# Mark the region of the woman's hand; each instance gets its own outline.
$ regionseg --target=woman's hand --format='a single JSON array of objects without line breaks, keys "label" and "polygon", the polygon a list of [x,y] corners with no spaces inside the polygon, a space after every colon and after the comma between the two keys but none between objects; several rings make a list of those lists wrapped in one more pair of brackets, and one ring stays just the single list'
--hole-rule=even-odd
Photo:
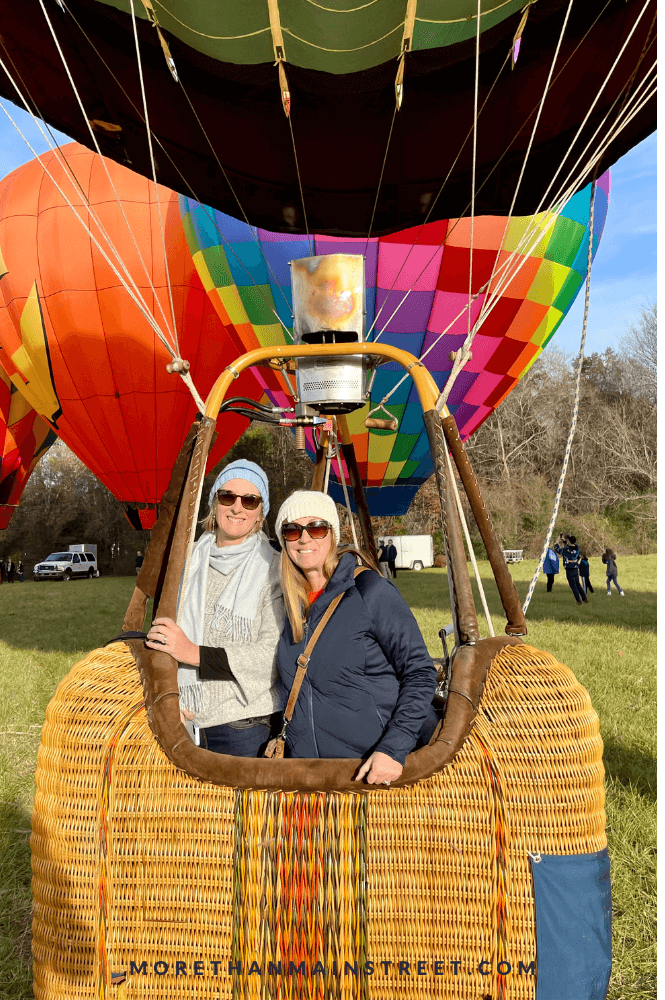
[{"label": "woman's hand", "polygon": [[190,641],[183,631],[171,618],[160,618],[154,619],[146,641],[148,648],[168,653],[181,663],[193,666],[199,666],[199,647]]},{"label": "woman's hand", "polygon": [[403,766],[386,754],[381,752],[374,752],[361,766],[354,780],[359,781],[366,777],[367,783],[372,784],[382,783],[387,785],[401,776]]}]

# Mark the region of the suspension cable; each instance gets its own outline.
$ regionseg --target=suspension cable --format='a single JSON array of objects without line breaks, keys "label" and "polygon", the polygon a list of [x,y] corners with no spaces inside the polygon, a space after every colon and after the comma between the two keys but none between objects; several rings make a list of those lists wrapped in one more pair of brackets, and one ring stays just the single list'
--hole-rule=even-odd
[{"label": "suspension cable", "polygon": [[[72,75],[51,20],[45,7],[44,0],[39,0],[40,5],[81,112],[87,128],[101,162],[135,249],[165,325],[168,330],[168,321],[160,300],[155,289],[146,264],[140,251],[134,234],[126,215],[125,210],[99,145],[98,141],[86,112],[77,87]],[[70,171],[91,211],[93,217],[130,281],[132,278],[119,253],[115,248],[109,235],[91,204],[62,151],[60,144],[56,143],[63,162]],[[38,105],[33,100],[36,109],[39,113]],[[174,345],[178,340],[174,339]],[[134,286],[138,293],[138,288]]]},{"label": "suspension cable", "polygon": [[143,109],[152,173],[158,219],[163,253],[166,278],[176,349],[179,356],[178,337],[177,328],[168,263],[168,258],[156,174],[156,167],[152,142],[152,136],[149,121],[147,102],[136,20],[134,0],[129,0],[131,12],[133,30]]},{"label": "suspension cable", "polygon": [[447,463],[448,475],[452,485],[457,507],[465,538],[470,560],[471,560],[477,584],[482,605],[485,615],[490,637],[494,637],[495,633],[487,602],[486,596],[476,559],[467,523],[450,457],[449,449],[445,449]]},{"label": "suspension cable", "polygon": [[548,528],[545,541],[536,570],[530,584],[523,606],[523,611],[526,615],[539,576],[547,553],[558,514],[561,497],[577,422],[579,409],[581,380],[584,358],[584,354],[589,307],[591,273],[593,250],[593,235],[595,192],[595,174],[591,188],[588,250],[587,257],[587,271],[585,289],[585,301],[581,340],[578,358],[575,393],[571,423],[567,440],[563,463],[556,494],[553,512]]}]

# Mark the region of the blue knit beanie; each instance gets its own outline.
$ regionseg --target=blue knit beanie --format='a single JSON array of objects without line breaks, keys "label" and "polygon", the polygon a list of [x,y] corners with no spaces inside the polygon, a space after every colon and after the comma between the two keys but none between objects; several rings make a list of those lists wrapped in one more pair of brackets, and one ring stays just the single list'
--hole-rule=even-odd
[{"label": "blue knit beanie", "polygon": [[261,496],[263,503],[263,515],[267,515],[269,508],[269,490],[267,477],[264,472],[257,464],[250,461],[241,459],[233,462],[226,466],[217,477],[210,493],[209,504],[211,509],[217,492],[226,482],[236,479],[244,479],[256,487]]}]

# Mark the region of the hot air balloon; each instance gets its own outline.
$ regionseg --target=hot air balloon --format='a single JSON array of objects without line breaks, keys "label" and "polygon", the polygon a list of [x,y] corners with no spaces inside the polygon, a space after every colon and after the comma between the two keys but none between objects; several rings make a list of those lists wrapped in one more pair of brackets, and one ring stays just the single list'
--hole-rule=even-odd
[{"label": "hot air balloon", "polygon": [[7,528],[29,478],[37,463],[55,440],[57,436],[48,423],[42,419],[12,383],[7,375],[0,368],[0,530]]},{"label": "hot air balloon", "polygon": [[[591,0],[571,5],[556,0],[481,2],[470,0],[454,3],[408,0],[348,4],[254,0],[210,4],[201,0],[60,0],[56,3],[0,1],[4,45],[12,54],[0,81],[1,94],[19,105],[23,94],[52,125],[93,148],[92,129],[103,153],[151,177],[153,154],[161,182],[235,216],[240,203],[252,223],[274,231],[305,230],[340,235],[384,234],[431,220],[459,217],[468,214],[475,163],[477,214],[506,215],[529,150],[514,211],[521,216],[540,211],[552,176],[563,162],[562,178],[573,170],[575,191],[591,180],[593,150],[600,173],[654,129],[655,0]],[[146,108],[154,140],[151,151],[146,140]]]},{"label": "hot air balloon", "polygon": [[[294,236],[250,229],[246,224],[181,196],[184,229],[196,266],[224,324],[232,324],[243,350],[291,341],[291,285],[288,262],[296,258],[337,253],[364,253],[367,288],[367,326],[369,339],[398,346],[421,358],[442,389],[453,367],[450,354],[460,348],[470,327],[488,310],[472,342],[472,356],[454,383],[448,403],[463,440],[469,437],[503,400],[542,352],[571,306],[587,272],[590,185],[570,199],[555,218],[544,214],[534,218],[477,217],[473,227],[473,253],[470,218],[445,220],[381,238],[364,239]],[[372,514],[405,513],[417,491],[434,469],[416,390],[398,363],[390,362],[377,368],[368,403],[346,417]],[[610,181],[607,173],[596,184],[593,243],[595,254],[607,212]],[[364,420],[370,412],[398,420],[398,431],[366,428]],[[289,402],[286,393],[275,393],[264,380],[264,386],[278,406]],[[342,492],[333,482],[332,495],[343,502]],[[310,450],[314,450],[311,433],[307,431]]]},{"label": "hot air balloon", "polygon": [[[164,251],[153,185],[140,176],[73,143],[60,154],[48,154],[14,171],[0,184],[0,242],[5,272],[0,282],[1,307],[6,319],[0,326],[0,363],[27,401],[125,506],[135,527],[150,527],[155,519],[154,505],[162,498],[176,456],[198,407],[178,374],[166,372],[171,355],[157,335],[161,328],[172,339],[175,326],[179,354],[191,363],[190,376],[204,397],[215,378],[237,353],[203,289],[185,243],[175,193],[158,188],[164,237]],[[214,466],[247,426],[246,418],[229,414],[220,419],[218,439],[208,461]],[[251,374],[243,376],[237,392],[255,400],[262,392]],[[166,280],[164,257],[168,259],[170,290]],[[144,301],[143,312],[131,295]]]}]

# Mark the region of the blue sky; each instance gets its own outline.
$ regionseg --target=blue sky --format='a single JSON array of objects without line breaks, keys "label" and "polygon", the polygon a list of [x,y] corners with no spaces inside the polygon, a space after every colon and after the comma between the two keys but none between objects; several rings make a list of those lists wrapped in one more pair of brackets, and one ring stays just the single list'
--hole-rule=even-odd
[{"label": "blue sky", "polygon": [[[628,327],[636,318],[642,306],[656,300],[656,137],[654,133],[623,157],[612,169],[612,189],[607,219],[600,247],[593,264],[590,307],[585,354],[617,346]],[[31,158],[30,150],[4,115],[0,112],[0,178]],[[578,353],[582,326],[584,296],[582,290],[550,344],[573,354]],[[38,153],[48,148],[28,115],[11,105],[6,106],[25,133]],[[60,135],[61,141],[67,142],[67,137]]]},{"label": "blue sky", "polygon": [[[618,161],[611,170],[611,193],[606,224],[592,270],[590,303],[585,353],[601,352],[607,347],[616,348],[621,338],[638,315],[642,306],[656,300],[657,285],[656,262],[656,196],[657,188],[656,165],[656,136],[655,132]],[[577,354],[582,330],[584,295],[582,290],[551,342],[570,353]]]}]

